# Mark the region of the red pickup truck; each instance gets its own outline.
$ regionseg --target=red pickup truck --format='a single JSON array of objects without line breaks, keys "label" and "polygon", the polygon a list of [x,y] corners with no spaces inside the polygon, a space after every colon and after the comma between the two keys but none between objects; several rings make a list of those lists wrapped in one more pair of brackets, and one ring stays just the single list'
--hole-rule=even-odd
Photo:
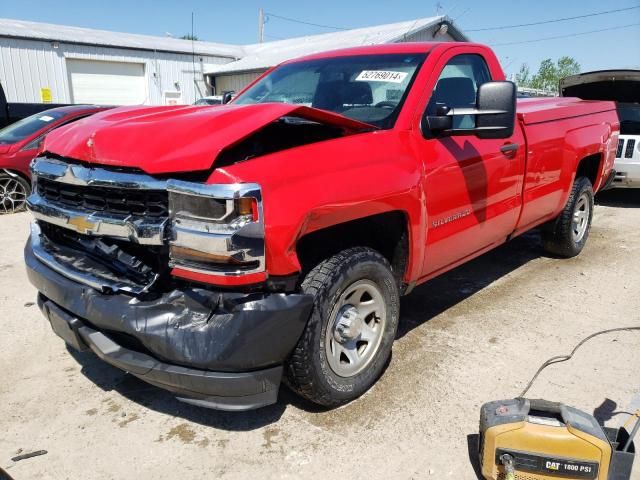
[{"label": "red pickup truck", "polygon": [[610,178],[620,129],[614,103],[560,98],[516,101],[516,93],[489,47],[468,43],[413,43],[362,47],[319,54],[284,63],[263,75],[229,104],[215,107],[186,106],[118,108],[53,131],[31,167],[35,186],[27,204],[35,219],[25,253],[29,278],[39,291],[38,303],[56,333],[77,350],[90,350],[106,361],[195,405],[232,410],[255,408],[275,402],[282,380],[304,397],[324,406],[336,406],[358,397],[375,383],[389,358],[399,319],[400,295],[408,294],[414,286],[477,256],[534,227],[541,226],[545,249],[562,258],[578,255],[586,243],[592,217],[594,195]]}]

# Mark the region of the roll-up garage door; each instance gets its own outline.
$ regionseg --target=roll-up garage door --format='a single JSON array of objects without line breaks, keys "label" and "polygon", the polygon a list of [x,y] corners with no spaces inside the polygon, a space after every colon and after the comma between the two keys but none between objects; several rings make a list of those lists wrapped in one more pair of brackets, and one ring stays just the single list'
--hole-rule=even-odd
[{"label": "roll-up garage door", "polygon": [[146,99],[146,83],[143,63],[133,63],[102,61],[67,59],[67,67],[71,88],[72,102],[78,104],[129,105],[144,104]]}]

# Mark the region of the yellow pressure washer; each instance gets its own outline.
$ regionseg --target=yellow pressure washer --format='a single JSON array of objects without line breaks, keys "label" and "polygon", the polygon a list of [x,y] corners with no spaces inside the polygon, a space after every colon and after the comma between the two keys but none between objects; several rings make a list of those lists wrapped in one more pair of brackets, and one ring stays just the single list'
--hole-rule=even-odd
[{"label": "yellow pressure washer", "polygon": [[[564,404],[541,400],[528,399],[524,396],[543,369],[552,364],[570,360],[579,347],[595,336],[613,332],[634,330],[639,331],[640,327],[627,327],[606,330],[594,333],[581,341],[569,355],[553,357],[543,364],[518,398],[486,403],[481,407],[479,441],[479,457],[482,476],[488,480],[630,480],[635,453],[634,437],[640,428],[640,410],[634,413],[621,429],[602,427],[594,416]],[[627,429],[634,419],[635,423],[630,433]]]},{"label": "yellow pressure washer", "polygon": [[480,461],[482,474],[486,480],[529,480],[558,479],[629,480],[635,453],[633,437],[640,426],[640,417],[636,422],[631,434],[624,427],[619,429],[602,427],[593,416],[574,408],[555,402],[518,398],[486,403],[481,407],[480,430]]}]

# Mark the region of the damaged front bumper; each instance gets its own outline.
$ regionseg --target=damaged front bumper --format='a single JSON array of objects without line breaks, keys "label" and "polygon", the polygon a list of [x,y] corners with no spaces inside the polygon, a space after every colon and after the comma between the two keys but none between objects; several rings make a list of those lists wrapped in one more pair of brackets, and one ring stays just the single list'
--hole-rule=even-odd
[{"label": "damaged front bumper", "polygon": [[105,293],[77,281],[46,265],[34,253],[34,247],[41,248],[37,239],[30,239],[24,249],[29,280],[39,290],[38,304],[56,333],[75,349],[91,350],[107,363],[130,373],[147,382],[170,391],[183,401],[201,406],[226,410],[244,410],[261,407],[276,402],[282,374],[282,365],[294,347],[304,328],[312,307],[312,299],[309,295],[293,294],[219,292],[193,287],[178,289],[146,299],[126,294]]}]

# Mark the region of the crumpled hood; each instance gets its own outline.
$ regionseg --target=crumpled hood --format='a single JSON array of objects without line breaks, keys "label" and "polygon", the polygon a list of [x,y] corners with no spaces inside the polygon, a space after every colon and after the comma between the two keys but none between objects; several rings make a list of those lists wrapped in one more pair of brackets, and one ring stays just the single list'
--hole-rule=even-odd
[{"label": "crumpled hood", "polygon": [[266,103],[249,105],[227,105],[212,107],[190,106],[136,107],[122,107],[96,114],[53,131],[46,138],[43,151],[85,162],[106,165],[138,168],[150,174],[205,170],[211,168],[220,152],[270,123],[284,116],[294,116],[342,128],[352,133],[374,129],[371,125],[319,109],[282,103]]}]

